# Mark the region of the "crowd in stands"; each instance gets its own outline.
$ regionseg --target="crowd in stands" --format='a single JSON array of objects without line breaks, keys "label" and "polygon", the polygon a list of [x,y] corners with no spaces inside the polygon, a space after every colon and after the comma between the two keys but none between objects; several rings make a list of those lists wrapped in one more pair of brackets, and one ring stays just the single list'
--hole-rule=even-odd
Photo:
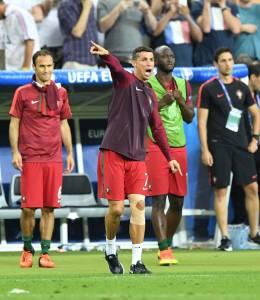
[{"label": "crowd in stands", "polygon": [[225,45],[233,50],[236,62],[241,63],[252,63],[260,60],[260,0],[254,0],[114,0],[0,0],[0,69],[11,70],[31,70],[31,58],[34,52],[45,47],[54,53],[56,68],[74,69],[96,67],[100,64],[95,57],[89,53],[90,41],[97,41],[116,56],[125,67],[130,67],[131,55],[133,49],[143,44],[154,48],[161,45],[166,44],[175,52],[177,67],[205,66],[212,65],[214,50]]}]

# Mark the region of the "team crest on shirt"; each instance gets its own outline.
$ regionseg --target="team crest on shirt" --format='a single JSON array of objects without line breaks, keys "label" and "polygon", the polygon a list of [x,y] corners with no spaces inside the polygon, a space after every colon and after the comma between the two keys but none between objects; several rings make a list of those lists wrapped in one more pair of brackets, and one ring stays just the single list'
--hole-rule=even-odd
[{"label": "team crest on shirt", "polygon": [[239,88],[236,92],[236,94],[239,100],[242,100],[243,93],[242,92]]}]

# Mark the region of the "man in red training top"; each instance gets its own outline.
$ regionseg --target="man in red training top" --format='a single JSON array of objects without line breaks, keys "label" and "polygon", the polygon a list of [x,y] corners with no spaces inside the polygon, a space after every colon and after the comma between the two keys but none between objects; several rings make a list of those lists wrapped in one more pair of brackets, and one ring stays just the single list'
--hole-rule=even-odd
[{"label": "man in red training top", "polygon": [[132,263],[130,267],[130,274],[149,274],[150,272],[145,266],[141,259],[142,249],[142,243],[144,238],[145,226],[145,196],[149,188],[145,160],[145,149],[144,142],[148,125],[150,125],[155,139],[166,158],[169,163],[169,170],[181,172],[177,161],[172,160],[164,128],[158,113],[158,105],[155,94],[149,86],[145,83],[151,75],[154,67],[154,60],[153,49],[146,47],[138,47],[133,51],[132,60],[135,73],[131,74],[122,67],[117,58],[111,55],[109,51],[93,42],[90,52],[95,55],[99,55],[109,68],[113,79],[113,95],[108,107],[108,125],[100,149],[98,164],[98,191],[99,197],[108,199],[109,208],[105,219],[106,235],[106,249],[105,257],[110,270],[114,274],[123,274],[124,270],[123,265],[119,262],[116,250],[116,236],[120,222],[120,217],[123,213],[124,209],[124,199],[128,198],[130,205],[131,212],[130,223],[130,237],[132,241]]},{"label": "man in red training top", "polygon": [[14,167],[21,171],[21,206],[22,210],[20,223],[24,245],[23,252],[20,261],[20,266],[24,268],[32,268],[34,251],[32,244],[33,233],[35,222],[35,209],[40,207],[42,212],[40,224],[41,244],[41,254],[39,260],[39,267],[53,268],[54,264],[48,253],[50,246],[54,225],[54,208],[60,208],[62,180],[62,141],[67,149],[67,167],[65,172],[71,172],[74,166],[70,127],[66,119],[71,118],[71,113],[66,90],[51,80],[51,78],[54,66],[52,54],[46,50],[40,50],[33,55],[33,66],[35,73],[32,82],[17,89],[15,93],[10,111],[11,118],[9,131],[9,135],[13,158],[12,162]]}]

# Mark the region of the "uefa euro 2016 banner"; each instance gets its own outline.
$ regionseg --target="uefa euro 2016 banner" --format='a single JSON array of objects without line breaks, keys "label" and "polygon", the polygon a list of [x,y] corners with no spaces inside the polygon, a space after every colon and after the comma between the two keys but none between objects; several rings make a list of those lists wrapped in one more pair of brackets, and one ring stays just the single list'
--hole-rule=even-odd
[{"label": "uefa euro 2016 banner", "polygon": [[[54,80],[62,84],[79,84],[98,85],[111,84],[112,81],[109,69],[105,68],[100,69],[80,70],[54,70]],[[204,82],[210,78],[217,75],[216,68],[212,67],[204,67],[188,68],[175,68],[173,72],[175,76],[181,77],[186,79],[193,83],[197,83]],[[16,86],[25,84],[31,81],[33,71],[0,71],[0,85]],[[233,75],[234,76],[239,78],[246,77],[248,72],[245,65],[240,64],[234,66]],[[127,70],[131,72],[131,68]]]}]

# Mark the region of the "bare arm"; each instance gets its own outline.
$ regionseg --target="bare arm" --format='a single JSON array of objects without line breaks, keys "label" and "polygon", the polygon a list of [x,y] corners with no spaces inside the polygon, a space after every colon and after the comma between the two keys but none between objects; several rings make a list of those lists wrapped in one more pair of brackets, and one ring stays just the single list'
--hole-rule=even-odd
[{"label": "bare arm", "polygon": [[162,18],[161,18],[157,24],[157,25],[154,31],[153,30],[153,35],[155,36],[159,36],[164,30],[167,25],[172,18],[172,13],[170,9],[166,14],[164,14]]},{"label": "bare arm", "polygon": [[72,29],[71,33],[74,37],[79,38],[81,38],[85,31],[87,27],[89,16],[92,6],[92,2],[89,0],[81,0],[83,7],[79,18],[77,22],[73,28]]},{"label": "bare arm", "polygon": [[198,111],[198,126],[199,134],[201,145],[201,155],[202,163],[207,166],[212,166],[213,164],[213,158],[210,152],[208,147],[207,134],[207,122],[208,118],[209,110],[204,108],[199,108]]},{"label": "bare arm", "polygon": [[243,32],[251,34],[255,33],[257,30],[257,26],[254,24],[241,24],[240,29],[241,32]]},{"label": "bare arm", "polygon": [[149,6],[145,1],[141,0],[140,0],[139,9],[143,12],[145,23],[145,25],[150,29],[154,31],[157,25],[157,21],[155,17],[151,11]]},{"label": "bare arm", "polygon": [[164,4],[163,1],[164,0],[151,0],[151,12],[156,16],[158,16],[160,13]]},{"label": "bare arm", "polygon": [[[240,33],[240,29],[241,23],[239,19],[232,14],[230,9],[228,8],[226,8],[225,4],[222,4],[220,2],[220,7],[223,9],[222,12],[225,24],[226,24],[228,29],[234,34],[236,34],[236,35]],[[221,1],[223,2],[225,3],[225,1]]]},{"label": "bare arm", "polygon": [[20,170],[21,172],[22,170],[23,165],[22,160],[22,158],[18,148],[19,135],[20,119],[12,116],[11,117],[9,128],[9,140],[11,148],[12,154],[12,163],[14,167],[15,168]]},{"label": "bare arm", "polygon": [[32,54],[33,54],[34,44],[34,40],[26,40],[25,43],[24,58],[22,66],[23,71],[24,70],[29,70],[31,66]]},{"label": "bare arm", "polygon": [[211,4],[210,0],[205,0],[204,3],[203,9],[202,11],[202,15],[197,18],[197,20],[196,20],[202,31],[202,32],[207,33],[209,33],[211,30],[211,16],[210,18],[211,10]]},{"label": "bare arm", "polygon": [[35,22],[41,22],[44,18],[44,17],[48,15],[49,12],[53,6],[53,0],[46,0],[36,5],[32,6],[31,10],[31,14],[33,15]]},{"label": "bare arm", "polygon": [[193,19],[191,15],[190,16],[190,11],[188,7],[189,6],[180,6],[179,11],[180,14],[184,16],[187,21],[189,25],[190,33],[192,39],[196,42],[201,42],[203,38],[203,34],[200,28]]},{"label": "bare arm", "polygon": [[66,149],[67,153],[67,165],[65,171],[65,173],[69,173],[73,170],[74,166],[73,150],[72,145],[72,141],[70,128],[68,123],[66,119],[64,120],[62,120],[60,124],[62,141]]},{"label": "bare arm", "polygon": [[122,12],[129,7],[132,6],[132,0],[122,0],[118,5],[114,7],[114,9],[109,12],[109,13],[99,20],[99,23],[98,23],[100,31],[103,33],[104,33],[110,29],[115,23]]},{"label": "bare arm", "polygon": [[168,93],[164,95],[164,96],[158,103],[158,109],[159,111],[164,107],[168,105],[169,105],[175,101],[177,101],[178,104],[180,108],[183,120],[187,123],[191,123],[194,117],[194,110],[192,105],[187,105],[185,100],[182,96],[182,95],[181,91],[177,90],[174,90],[172,93]]},{"label": "bare arm", "polygon": [[[249,111],[252,117],[252,134],[255,135],[259,135],[260,129],[260,115],[259,110],[256,104],[252,105],[253,106],[248,107],[248,111]],[[258,148],[258,139],[257,139],[253,137],[250,142],[248,146],[248,151],[252,153],[256,152]]]}]

